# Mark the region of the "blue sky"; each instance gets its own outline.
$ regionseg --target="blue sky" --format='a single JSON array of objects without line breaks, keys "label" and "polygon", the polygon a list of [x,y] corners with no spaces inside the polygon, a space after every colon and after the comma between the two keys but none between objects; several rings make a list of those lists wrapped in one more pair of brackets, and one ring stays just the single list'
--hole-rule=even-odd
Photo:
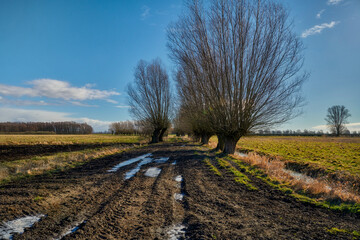
[{"label": "blue sky", "polygon": [[[127,84],[133,81],[134,68],[140,59],[149,60],[160,57],[171,75],[173,66],[168,56],[166,45],[166,27],[180,15],[183,8],[183,0],[163,0],[159,1],[141,0],[136,1],[46,0],[29,0],[0,1],[0,121],[60,121],[71,120],[90,123],[97,131],[107,130],[109,122],[132,119],[128,113],[126,90]],[[304,69],[311,73],[309,80],[304,84],[303,93],[307,103],[301,116],[283,125],[280,129],[305,129],[313,130],[324,129],[326,110],[333,105],[345,105],[352,115],[348,129],[360,131],[360,0],[280,0],[289,10],[294,21],[295,31],[302,39],[306,48]]]}]

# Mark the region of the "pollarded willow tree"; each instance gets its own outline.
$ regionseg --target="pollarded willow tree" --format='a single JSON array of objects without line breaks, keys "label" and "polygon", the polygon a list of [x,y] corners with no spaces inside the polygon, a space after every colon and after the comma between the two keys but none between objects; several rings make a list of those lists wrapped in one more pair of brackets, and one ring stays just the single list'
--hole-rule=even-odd
[{"label": "pollarded willow tree", "polygon": [[292,31],[292,24],[289,20],[287,11],[281,4],[268,0],[213,0],[209,7],[205,8],[199,0],[193,0],[187,3],[187,12],[175,23],[168,30],[168,46],[172,58],[177,65],[180,71],[186,70],[191,72],[193,77],[186,79],[194,90],[187,93],[199,95],[206,102],[206,118],[223,144],[220,148],[226,153],[234,153],[237,141],[250,131],[283,123],[297,115],[302,102],[300,92],[303,81],[307,78],[307,73],[300,73],[303,64],[302,45],[300,38]]},{"label": "pollarded willow tree", "polygon": [[170,124],[172,98],[170,88],[169,78],[167,73],[160,60],[156,59],[148,63],[144,60],[140,60],[134,72],[135,80],[133,85],[129,85],[127,91],[129,98],[130,112],[134,118],[136,118],[143,126],[150,127],[152,132],[152,138],[151,143],[156,143],[162,140],[163,136]]},{"label": "pollarded willow tree", "polygon": [[178,115],[182,116],[182,121],[186,122],[191,128],[191,130],[197,140],[199,138],[202,144],[208,144],[210,137],[215,133],[211,125],[207,119],[207,110],[208,112],[207,104],[205,100],[202,95],[197,93],[197,89],[193,87],[193,82],[195,77],[192,73],[185,68],[177,70],[176,79],[178,87],[178,94],[181,101],[181,105],[179,110],[180,114]]}]

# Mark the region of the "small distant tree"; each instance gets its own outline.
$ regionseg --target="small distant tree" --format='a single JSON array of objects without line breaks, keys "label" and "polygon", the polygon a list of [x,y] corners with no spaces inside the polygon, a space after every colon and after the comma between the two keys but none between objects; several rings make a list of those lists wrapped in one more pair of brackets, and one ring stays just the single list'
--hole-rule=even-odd
[{"label": "small distant tree", "polygon": [[156,59],[149,63],[143,60],[140,60],[135,70],[135,80],[134,84],[129,85],[127,92],[129,97],[130,113],[140,122],[142,126],[150,127],[152,132],[152,138],[151,143],[156,143],[163,140],[162,138],[170,124],[171,96],[169,80],[167,72],[159,59]]},{"label": "small distant tree", "polygon": [[334,135],[339,136],[342,134],[347,130],[345,126],[346,123],[348,123],[347,119],[351,116],[348,109],[345,108],[345,106],[336,105],[329,108],[328,107],[328,112],[326,117],[325,119],[330,130],[332,134],[336,134]]}]

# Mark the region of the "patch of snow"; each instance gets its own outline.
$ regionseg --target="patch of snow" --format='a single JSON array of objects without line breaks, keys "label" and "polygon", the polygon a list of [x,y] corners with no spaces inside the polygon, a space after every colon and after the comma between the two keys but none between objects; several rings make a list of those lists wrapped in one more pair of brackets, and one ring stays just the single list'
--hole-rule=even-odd
[{"label": "patch of snow", "polygon": [[184,196],[184,194],[182,193],[175,193],[174,195],[174,199],[180,201],[182,201]]},{"label": "patch of snow", "polygon": [[125,161],[120,163],[116,165],[111,169],[106,172],[115,172],[120,168],[131,164],[139,161],[152,155],[150,154],[152,153],[148,153],[143,155],[142,155]]},{"label": "patch of snow", "polygon": [[152,167],[146,170],[148,171],[145,172],[145,176],[152,177],[157,177],[160,173],[161,171],[162,170],[156,167]]},{"label": "patch of snow", "polygon": [[132,178],[136,173],[140,170],[141,166],[149,163],[152,162],[152,158],[143,158],[141,162],[139,162],[137,166],[133,169],[129,171],[125,174],[125,180]]},{"label": "patch of snow", "polygon": [[184,225],[180,224],[175,224],[177,225],[174,225],[168,229],[167,234],[169,238],[167,239],[172,240],[184,239],[185,237],[186,227]]},{"label": "patch of snow", "polygon": [[29,228],[31,227],[43,217],[46,215],[40,214],[39,215],[22,217],[11,221],[5,222],[1,225],[0,226],[0,239],[12,239],[12,235],[16,233],[22,234],[24,232],[25,228]]},{"label": "patch of snow", "polygon": [[182,182],[183,180],[182,176],[180,175],[179,175],[175,177],[175,181],[178,182]]},{"label": "patch of snow", "polygon": [[172,165],[176,165],[177,161],[176,163],[176,159],[172,164]]}]

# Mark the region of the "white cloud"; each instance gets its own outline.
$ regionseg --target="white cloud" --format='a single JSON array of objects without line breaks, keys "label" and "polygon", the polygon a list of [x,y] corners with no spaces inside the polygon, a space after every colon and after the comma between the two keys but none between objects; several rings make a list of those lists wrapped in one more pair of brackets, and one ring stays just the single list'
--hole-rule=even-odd
[{"label": "white cloud", "polygon": [[115,107],[119,108],[130,108],[132,106],[124,105],[119,105]]},{"label": "white cloud", "polygon": [[340,23],[339,21],[333,21],[329,23],[324,23],[320,25],[316,25],[313,27],[304,31],[301,36],[302,38],[306,38],[307,37],[316,34],[320,34],[324,29],[328,28],[332,28],[336,25]]},{"label": "white cloud", "polygon": [[322,14],[325,12],[325,9],[320,10],[316,15],[316,18],[320,19]]},{"label": "white cloud", "polygon": [[70,103],[76,106],[89,107],[98,107],[98,105],[94,105],[86,104],[81,102],[75,101],[71,101]]},{"label": "white cloud", "polygon": [[150,8],[148,6],[144,5],[143,5],[141,9],[142,10],[141,17],[142,20],[146,19],[150,14]]},{"label": "white cloud", "polygon": [[[346,128],[350,131],[360,131],[360,122],[358,123],[353,123],[345,124]],[[329,130],[327,126],[328,125],[320,125],[312,127],[312,128],[316,130],[321,130],[325,131]]]},{"label": "white cloud", "polygon": [[17,100],[7,99],[0,96],[0,103],[8,105],[28,106],[33,105],[39,106],[43,106],[52,105],[42,100],[38,101],[24,100]]},{"label": "white cloud", "polygon": [[342,2],[344,0],[328,0],[327,3],[329,5],[336,5]]},{"label": "white cloud", "polygon": [[37,79],[39,80],[30,81],[29,84],[33,86],[29,88],[0,84],[0,94],[10,96],[14,96],[19,97],[23,96],[38,97],[45,97],[58,99],[83,101],[85,100],[106,99],[112,96],[116,95],[120,95],[120,93],[113,91],[100,90],[91,88],[93,85],[88,84],[82,87],[75,87],[71,86],[68,82],[50,79]]},{"label": "white cloud", "polygon": [[110,99],[106,99],[106,101],[110,103],[117,104],[118,102],[114,100]]},{"label": "white cloud", "polygon": [[49,122],[66,121],[85,122],[92,126],[95,132],[108,130],[108,127],[111,122],[109,121],[103,121],[84,117],[80,118],[72,117],[71,113],[40,110],[14,109],[16,108],[0,108],[0,122],[8,122],[6,121],[15,122]]}]

